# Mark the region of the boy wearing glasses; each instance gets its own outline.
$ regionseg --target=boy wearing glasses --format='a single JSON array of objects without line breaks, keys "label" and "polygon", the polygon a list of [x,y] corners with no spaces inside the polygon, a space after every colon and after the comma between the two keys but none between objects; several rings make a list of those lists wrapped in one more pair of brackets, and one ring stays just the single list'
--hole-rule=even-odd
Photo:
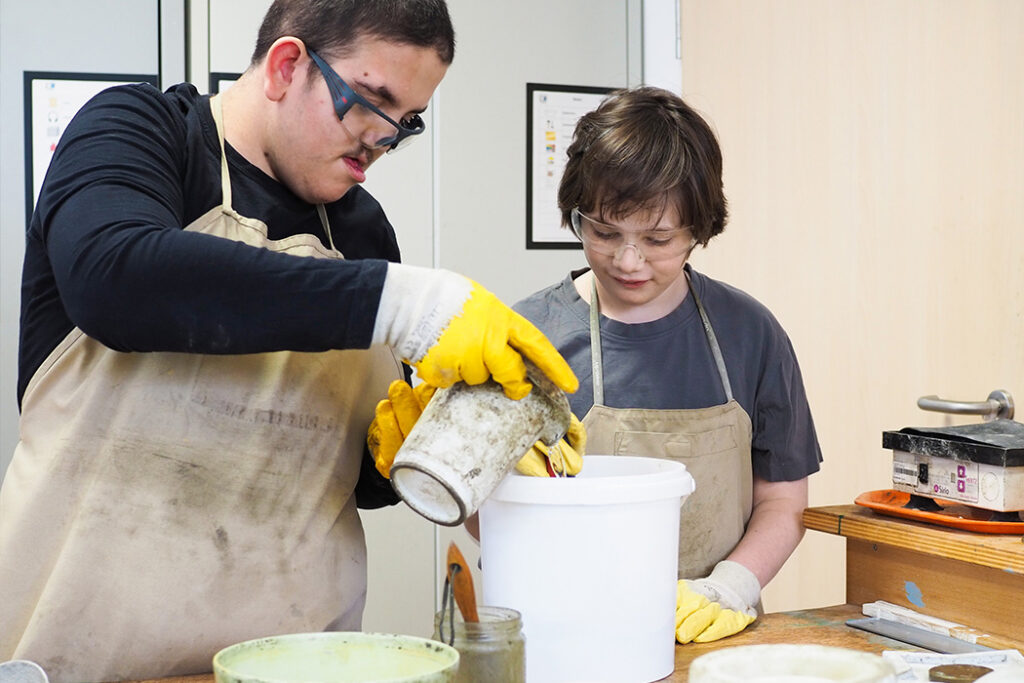
[{"label": "boy wearing glasses", "polygon": [[647,87],[616,92],[578,122],[558,196],[563,221],[581,241],[588,266],[514,306],[537,325],[559,349],[580,380],[580,389],[568,399],[587,431],[587,453],[638,455],[682,460],[695,480],[696,488],[681,510],[676,638],[681,642],[713,640],[739,632],[755,619],[760,607],[760,589],[775,575],[803,537],[801,514],[807,503],[807,476],[818,470],[821,456],[796,357],[786,333],[767,309],[745,293],[696,271],[686,262],[695,245],[705,245],[724,229],[727,213],[719,145],[707,123],[679,97],[661,89]]},{"label": "boy wearing glasses", "polygon": [[359,629],[366,591],[365,545],[356,503],[371,507],[396,501],[364,447],[375,404],[410,363],[433,386],[496,379],[513,399],[529,392],[522,353],[570,392],[577,384],[566,363],[536,329],[477,284],[453,273],[400,265],[395,234],[378,203],[359,186],[372,162],[423,131],[422,113],[453,58],[454,34],[444,0],[277,0],[263,20],[251,65],[226,93],[210,98],[186,83],[162,92],[144,84],[112,88],[94,98],[66,128],[54,155],[26,236],[19,365],[20,440],[0,493],[0,659],[35,659],[56,683],[154,678],[210,671],[213,653],[231,643],[288,632]]}]

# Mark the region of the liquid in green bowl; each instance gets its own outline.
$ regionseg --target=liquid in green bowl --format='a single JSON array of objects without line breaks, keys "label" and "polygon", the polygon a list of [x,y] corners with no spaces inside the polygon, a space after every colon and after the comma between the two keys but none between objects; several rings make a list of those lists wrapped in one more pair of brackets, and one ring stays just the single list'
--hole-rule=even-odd
[{"label": "liquid in green bowl", "polygon": [[412,636],[355,632],[324,632],[318,633],[282,635],[243,642],[223,649],[214,656],[213,665],[216,683],[405,683],[446,683],[454,680],[460,656],[454,648],[436,641]]}]

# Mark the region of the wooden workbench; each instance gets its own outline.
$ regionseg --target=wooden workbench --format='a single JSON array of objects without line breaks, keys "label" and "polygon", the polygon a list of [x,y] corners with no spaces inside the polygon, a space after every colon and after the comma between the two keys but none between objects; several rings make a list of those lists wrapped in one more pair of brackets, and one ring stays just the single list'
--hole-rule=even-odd
[{"label": "wooden workbench", "polygon": [[839,647],[878,654],[886,650],[920,651],[921,649],[893,639],[859,630],[845,625],[846,620],[863,618],[860,606],[847,604],[810,610],[765,614],[738,635],[711,643],[676,645],[675,672],[663,681],[675,683],[687,683],[690,664],[698,656],[725,647],[761,644],[813,644]]},{"label": "wooden workbench", "polygon": [[[764,615],[739,634],[713,643],[677,645],[675,649],[675,672],[661,681],[672,683],[687,683],[690,664],[694,659],[702,654],[724,647],[770,643],[818,644],[852,649],[880,654],[886,650],[919,650],[901,642],[846,626],[845,621],[863,616],[859,606],[849,605],[841,605],[811,610],[769,614]],[[199,675],[151,680],[137,683],[214,683],[212,674]]]},{"label": "wooden workbench", "polygon": [[[770,643],[823,644],[879,654],[886,650],[920,650],[904,643],[846,626],[845,621],[862,617],[861,604],[883,600],[923,613],[983,630],[984,634],[977,642],[992,647],[1024,650],[1024,545],[1020,536],[985,534],[956,530],[882,515],[854,504],[805,509],[803,518],[806,528],[843,536],[847,539],[847,589],[845,605],[764,615],[738,635],[712,643],[675,646],[675,671],[663,682],[687,683],[690,664],[699,655],[725,647]],[[213,683],[212,673],[141,683]]]},{"label": "wooden workbench", "polygon": [[917,612],[965,625],[982,633],[977,642],[991,647],[1024,650],[1024,544],[1020,535],[992,534],[963,531],[916,521],[883,515],[858,505],[840,505],[806,509],[803,515],[804,526],[810,529],[843,536],[847,539],[846,562],[846,602],[859,605],[881,600],[903,606]]}]

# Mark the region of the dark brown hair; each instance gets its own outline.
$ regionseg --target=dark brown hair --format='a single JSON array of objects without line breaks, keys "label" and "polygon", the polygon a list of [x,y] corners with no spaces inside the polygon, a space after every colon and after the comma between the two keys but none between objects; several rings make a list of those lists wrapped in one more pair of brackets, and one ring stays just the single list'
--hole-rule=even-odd
[{"label": "dark brown hair", "polygon": [[301,39],[307,47],[325,59],[343,57],[350,53],[359,39],[368,36],[400,44],[434,48],[444,64],[450,64],[454,58],[455,36],[445,0],[275,0],[265,15],[259,31],[251,62],[255,64],[262,60],[273,43],[282,36],[291,36]]},{"label": "dark brown hair", "polygon": [[558,202],[564,226],[569,226],[571,210],[578,206],[582,212],[600,211],[598,218],[622,218],[638,211],[663,211],[668,202],[674,202],[684,223],[689,226],[698,242],[706,246],[710,239],[724,230],[727,217],[727,204],[722,185],[722,155],[716,138],[708,123],[678,96],[664,89],[646,86],[613,92],[596,110],[585,115],[578,121],[572,142],[567,151],[568,161],[559,187]]}]

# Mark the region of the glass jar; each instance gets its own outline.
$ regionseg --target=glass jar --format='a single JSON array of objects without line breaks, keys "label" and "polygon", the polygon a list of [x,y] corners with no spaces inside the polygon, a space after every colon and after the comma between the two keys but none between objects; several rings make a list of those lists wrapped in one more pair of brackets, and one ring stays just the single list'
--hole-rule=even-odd
[{"label": "glass jar", "polygon": [[440,611],[435,616],[433,639],[452,645],[461,654],[455,683],[525,683],[525,643],[520,612],[512,609],[497,607],[482,606],[477,609],[480,622],[465,622],[458,609]]}]

